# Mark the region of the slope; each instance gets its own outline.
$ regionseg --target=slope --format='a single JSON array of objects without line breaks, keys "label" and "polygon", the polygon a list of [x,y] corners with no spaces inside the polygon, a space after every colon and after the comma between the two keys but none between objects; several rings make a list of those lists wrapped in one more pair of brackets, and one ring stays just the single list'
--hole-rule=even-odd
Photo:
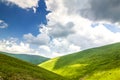
[{"label": "slope", "polygon": [[39,65],[40,66],[46,69],[54,72],[68,78],[72,80],[120,80],[120,75],[119,77],[120,73],[120,43],[115,43],[117,44],[113,44],[109,45],[96,48],[94,48],[86,50],[76,53],[60,57],[55,58],[45,62]]},{"label": "slope", "polygon": [[67,80],[62,78],[64,77],[62,77],[56,74],[51,72],[39,67],[28,63],[17,59],[15,58],[13,58],[9,56],[3,55],[5,54],[0,54],[0,80]]},{"label": "slope", "polygon": [[36,55],[32,55],[24,54],[14,54],[10,53],[0,52],[3,54],[16,58],[29,62],[33,64],[37,64],[36,65],[45,61],[49,60],[49,58],[44,57]]}]

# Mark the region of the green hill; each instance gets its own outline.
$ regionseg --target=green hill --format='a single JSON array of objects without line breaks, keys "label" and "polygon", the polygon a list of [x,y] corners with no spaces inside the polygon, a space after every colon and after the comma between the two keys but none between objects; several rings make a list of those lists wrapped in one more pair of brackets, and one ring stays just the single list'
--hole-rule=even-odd
[{"label": "green hill", "polygon": [[51,72],[39,67],[28,63],[15,58],[13,58],[9,56],[3,55],[5,54],[0,54],[0,80],[67,80],[62,78],[64,77],[62,77],[56,74]]},{"label": "green hill", "polygon": [[2,52],[0,53],[13,57],[23,60],[29,62],[33,64],[37,64],[36,65],[48,60],[50,59],[48,58],[36,55],[32,55],[24,54],[14,54]]},{"label": "green hill", "polygon": [[39,65],[40,66],[46,69],[54,72],[68,78],[72,80],[120,80],[120,43],[115,43],[117,44],[113,44],[109,45],[96,48],[94,48],[86,50],[76,53],[60,57],[55,58],[45,62]]}]

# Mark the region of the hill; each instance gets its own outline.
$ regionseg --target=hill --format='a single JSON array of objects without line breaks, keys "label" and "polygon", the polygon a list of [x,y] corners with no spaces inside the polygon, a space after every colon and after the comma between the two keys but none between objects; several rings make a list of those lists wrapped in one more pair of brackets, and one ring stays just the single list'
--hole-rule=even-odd
[{"label": "hill", "polygon": [[50,59],[48,58],[36,55],[32,55],[24,54],[13,54],[9,53],[1,52],[3,54],[16,58],[29,62],[33,64],[37,64],[36,65],[48,60]]},{"label": "hill", "polygon": [[67,80],[62,78],[64,77],[62,77],[56,74],[51,72],[39,67],[26,62],[20,60],[15,58],[13,58],[9,56],[3,55],[5,54],[0,54],[0,80]]},{"label": "hill", "polygon": [[120,80],[120,43],[115,43],[117,44],[113,44],[105,46],[94,48],[86,50],[76,53],[60,57],[55,58],[47,61],[39,65],[40,66],[46,69],[54,72],[60,75],[70,79],[73,80]]}]

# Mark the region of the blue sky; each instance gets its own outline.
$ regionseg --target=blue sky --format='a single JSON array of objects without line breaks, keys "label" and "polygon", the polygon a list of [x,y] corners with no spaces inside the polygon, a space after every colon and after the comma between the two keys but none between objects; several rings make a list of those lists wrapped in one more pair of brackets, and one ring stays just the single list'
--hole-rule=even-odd
[{"label": "blue sky", "polygon": [[9,6],[4,3],[0,3],[0,19],[4,20],[9,26],[8,28],[4,30],[2,29],[1,28],[0,34],[5,34],[0,36],[2,38],[7,38],[11,36],[14,37],[22,38],[23,34],[32,33],[35,35],[37,35],[39,31],[38,30],[38,26],[41,24],[47,24],[47,21],[46,16],[48,13],[48,11],[46,11],[46,6],[44,0],[40,0],[38,4],[40,6],[37,9],[36,13],[34,13],[32,9],[29,9],[28,11],[19,7],[15,5],[11,5]]},{"label": "blue sky", "polygon": [[0,51],[17,54],[22,54],[39,55],[47,57],[53,57],[60,56],[73,53],[90,48],[101,46],[113,43],[120,42],[120,18],[119,14],[120,14],[119,8],[120,6],[120,2],[115,0],[110,0],[112,1],[106,0],[107,1],[101,0],[70,0],[19,0],[0,0]]}]

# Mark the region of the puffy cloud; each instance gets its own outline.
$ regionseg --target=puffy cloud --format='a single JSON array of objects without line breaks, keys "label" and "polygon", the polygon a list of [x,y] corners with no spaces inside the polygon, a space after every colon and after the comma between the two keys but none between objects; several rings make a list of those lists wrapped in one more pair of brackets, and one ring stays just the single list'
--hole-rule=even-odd
[{"label": "puffy cloud", "polygon": [[80,47],[73,44],[70,44],[67,40],[63,39],[65,40],[61,39],[54,39],[47,45],[40,45],[38,49],[38,53],[42,55],[42,56],[49,57],[55,57],[64,55],[69,54],[73,52],[75,52],[80,51]]},{"label": "puffy cloud", "polygon": [[[109,21],[111,22],[115,21],[113,17],[108,15],[105,18],[104,16],[102,20],[101,18],[96,16],[92,10],[93,3],[92,1],[98,2],[98,1],[104,3],[102,1],[96,0],[96,1],[94,0],[70,0],[72,1],[66,0],[58,0],[60,1],[52,0],[47,0],[46,2],[48,10],[49,10],[53,11],[51,13],[47,15],[47,17],[49,20],[47,27],[49,28],[50,27],[52,32],[48,31],[49,32],[53,35],[53,42],[51,45],[51,50],[57,53],[62,54],[68,53],[70,52],[75,52],[79,50],[82,50],[90,48],[104,45],[120,41],[120,38],[117,36],[120,36],[120,32],[113,32],[109,30],[106,26],[101,23],[101,21]],[[100,21],[100,24],[99,22],[97,23],[99,24],[94,27],[92,27],[92,24],[94,24],[94,20]],[[75,32],[74,33],[70,33],[66,36],[63,36],[66,32],[67,34],[67,30],[70,31],[70,30]],[[69,25],[64,25],[70,22],[70,23],[75,24],[70,28],[69,29]],[[101,8],[103,6],[102,5],[100,2],[100,4],[95,6],[96,7],[101,6],[100,8],[100,9],[97,10],[103,9],[105,8]],[[70,46],[75,47],[75,51],[74,49],[73,51],[70,47]],[[101,12],[99,11],[99,14],[104,15],[102,11]],[[107,1],[103,4],[107,4],[108,0]],[[114,7],[114,6],[110,8],[109,9],[115,8]],[[119,12],[114,12],[117,13]],[[117,19],[116,22],[118,21]],[[61,34],[62,36],[60,36]],[[53,44],[53,48],[52,46]],[[71,51],[69,50],[71,49]],[[108,5],[109,7],[109,4]]]},{"label": "puffy cloud", "polygon": [[115,33],[110,31],[110,30],[106,28],[103,24],[99,24],[99,25],[93,28],[94,27],[89,27],[85,29],[81,30],[79,30],[79,32],[75,34],[71,35],[68,37],[68,42],[69,40],[72,44],[73,43],[78,46],[81,46],[82,51],[83,49],[87,49],[90,48],[104,45],[112,43],[119,42],[120,40],[120,38],[117,36],[120,36],[120,32]]},{"label": "puffy cloud", "polygon": [[48,35],[44,34],[40,34],[35,37],[36,36],[33,36],[30,32],[29,34],[25,34],[24,36],[24,40],[25,38],[27,42],[32,44],[39,45],[45,45],[49,43],[50,39],[50,37]]},{"label": "puffy cloud", "polygon": [[0,20],[0,27],[1,29],[9,27],[7,26],[9,25],[2,20]]},{"label": "puffy cloud", "polygon": [[13,4],[18,6],[23,9],[28,9],[32,8],[34,11],[35,13],[36,11],[37,6],[38,8],[38,4],[39,0],[2,0],[2,2],[4,2],[8,5],[9,5]]},{"label": "puffy cloud", "polygon": [[54,56],[50,54],[52,54],[50,47],[46,45],[42,45],[38,47],[38,53],[42,55],[43,56],[48,57],[52,57]]},{"label": "puffy cloud", "polygon": [[31,44],[40,45],[47,45],[49,43],[50,39],[50,38],[47,33],[47,28],[46,27],[42,27],[41,29],[40,27],[40,34],[36,35],[38,36],[34,36],[30,33],[26,34],[23,36],[26,41]]},{"label": "puffy cloud", "polygon": [[50,44],[50,47],[53,53],[60,53],[58,54],[63,55],[73,52],[80,51],[80,47],[70,43],[65,39],[56,38],[54,39],[53,40]]},{"label": "puffy cloud", "polygon": [[16,42],[18,41],[14,38],[12,38],[8,40],[3,39],[5,40],[0,40],[0,50],[4,52],[15,53],[33,53],[34,51],[35,50],[31,49],[29,44],[21,42],[19,43]]},{"label": "puffy cloud", "polygon": [[57,23],[53,25],[47,26],[52,29],[50,30],[49,31],[49,35],[53,37],[57,37],[55,38],[60,37],[66,37],[70,34],[73,34],[74,32],[74,30],[72,29],[74,25],[72,22],[68,22],[65,26],[59,23]]},{"label": "puffy cloud", "polygon": [[[70,22],[66,24],[64,25],[66,26],[62,26],[56,25],[56,27],[48,25],[48,27],[43,26],[45,25],[40,25],[39,30],[40,33],[36,36],[34,36],[30,33],[26,34],[23,36],[27,43],[29,43],[31,45],[36,45],[36,50],[35,48],[36,52],[35,53],[39,54],[46,57],[52,57],[61,56],[72,52],[75,51],[75,52],[80,50],[80,47],[70,43],[65,39],[64,38],[65,37],[70,36],[68,35],[73,34],[73,30],[71,29],[74,25],[74,24]],[[51,33],[53,30],[55,34]],[[54,37],[50,39],[50,36]],[[60,31],[56,31],[58,30],[60,29]],[[57,35],[56,37],[56,33],[58,33]],[[55,30],[53,29],[54,27],[55,29]],[[62,38],[63,36],[63,39],[60,38]],[[64,35],[65,34],[67,35]]]}]

